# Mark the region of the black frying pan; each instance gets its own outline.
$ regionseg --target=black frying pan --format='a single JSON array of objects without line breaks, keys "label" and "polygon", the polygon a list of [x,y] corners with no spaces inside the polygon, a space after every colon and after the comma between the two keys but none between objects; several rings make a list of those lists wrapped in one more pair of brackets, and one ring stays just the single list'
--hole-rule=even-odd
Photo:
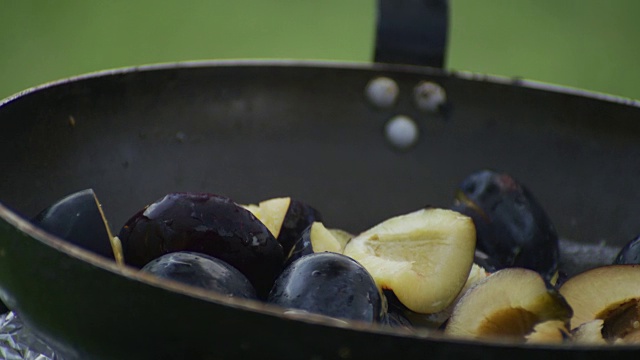
[{"label": "black frying pan", "polygon": [[[307,317],[301,319],[257,302],[228,299],[176,285],[163,283],[88,253],[32,226],[27,219],[62,196],[89,187],[95,189],[115,230],[138,209],[168,192],[184,190],[215,192],[245,203],[287,194],[303,199],[324,212],[325,224],[357,232],[391,216],[429,205],[449,207],[456,184],[470,172],[485,167],[504,170],[527,184],[547,210],[562,237],[588,244],[605,243],[619,247],[639,232],[640,188],[636,183],[640,173],[640,107],[638,103],[524,82],[451,73],[428,67],[373,64],[356,65],[289,62],[204,62],[126,69],[79,77],[30,90],[0,103],[0,135],[4,167],[0,187],[0,298],[66,359],[204,359],[241,357],[306,358],[458,358],[462,359],[555,357],[565,359],[636,358],[640,346],[580,347],[569,345],[547,346],[461,341],[430,333],[410,334]],[[421,136],[412,148],[398,151],[384,136],[384,123],[397,114],[407,115],[417,123]],[[384,110],[373,105],[363,93],[370,80],[383,75],[396,81],[401,92],[397,104]],[[447,93],[447,105],[437,113],[421,111],[413,102],[413,88],[421,81],[437,82]]]}]

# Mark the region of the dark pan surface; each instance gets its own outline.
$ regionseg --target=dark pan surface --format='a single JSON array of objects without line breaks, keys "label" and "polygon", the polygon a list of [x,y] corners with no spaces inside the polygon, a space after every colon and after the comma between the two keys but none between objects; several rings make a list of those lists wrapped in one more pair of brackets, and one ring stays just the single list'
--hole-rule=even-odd
[{"label": "dark pan surface", "polygon": [[[269,311],[246,311],[174,292],[140,281],[129,271],[127,280],[115,272],[112,264],[73,253],[55,240],[20,222],[4,205],[28,218],[66,194],[90,187],[96,191],[115,231],[139,208],[171,191],[205,191],[226,195],[243,204],[286,194],[303,199],[322,211],[327,225],[357,232],[391,216],[427,205],[450,206],[456,185],[470,172],[486,167],[506,171],[528,185],[546,209],[562,237],[588,244],[606,243],[618,247],[639,233],[640,187],[635,184],[640,174],[640,108],[636,103],[562,90],[547,90],[504,79],[477,79],[426,68],[371,65],[248,62],[183,64],[116,71],[55,84],[10,99],[0,106],[0,139],[3,149],[3,173],[0,185],[0,230],[0,298],[22,313],[25,320],[60,349],[75,349],[71,357],[139,358],[190,351],[194,358],[214,358],[213,351],[223,346],[221,357],[262,354],[266,350],[280,357],[363,357],[405,351],[406,357],[428,353],[435,357],[493,358],[560,355],[564,358],[597,358],[604,352],[630,355],[633,348],[599,349],[535,348],[421,340],[281,319]],[[417,121],[422,137],[409,151],[397,151],[385,141],[383,124],[395,114],[408,115]],[[412,100],[413,87],[422,80],[435,81],[446,90],[449,102],[445,111],[435,114],[418,111]],[[373,77],[387,75],[399,83],[400,95],[397,105],[384,111],[371,105],[364,96],[364,87]]]}]

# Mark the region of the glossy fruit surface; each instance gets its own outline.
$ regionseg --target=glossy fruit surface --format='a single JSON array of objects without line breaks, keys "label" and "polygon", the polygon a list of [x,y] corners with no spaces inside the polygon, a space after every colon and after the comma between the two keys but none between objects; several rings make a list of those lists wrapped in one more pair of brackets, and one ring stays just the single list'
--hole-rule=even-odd
[{"label": "glossy fruit surface", "polygon": [[482,170],[469,175],[459,187],[453,209],[473,218],[477,233],[477,248],[488,256],[483,266],[490,268],[522,267],[534,270],[540,273],[548,280],[554,275],[558,267],[559,249],[556,230],[542,207],[528,189],[507,174],[486,170]]},{"label": "glossy fruit surface", "polygon": [[177,281],[186,284],[217,292],[232,297],[239,297],[251,299],[256,299],[255,289],[244,275],[232,266],[219,259],[203,254],[191,252],[174,252],[162,256],[145,265],[141,270],[148,272],[160,277]]},{"label": "glossy fruit surface", "polygon": [[300,237],[303,231],[314,222],[322,222],[323,220],[321,213],[317,210],[309,205],[299,200],[292,198],[281,227],[280,232],[277,238],[283,248],[285,254],[288,254],[295,243]]},{"label": "glossy fruit surface", "polygon": [[171,193],[145,208],[132,217],[121,230],[119,236],[122,242],[126,262],[132,266],[141,267],[156,258],[168,253],[180,251],[189,251],[201,253],[221,259],[242,272],[254,286],[259,297],[266,297],[275,279],[282,270],[284,258],[281,246],[262,222],[247,210],[225,197],[206,193]]},{"label": "glossy fruit surface", "polygon": [[268,298],[268,302],[287,308],[303,310],[337,318],[357,320],[368,322],[378,322],[384,313],[381,296],[371,275],[359,264],[349,257],[339,254],[328,252],[309,254],[299,259],[286,268],[276,282]]},{"label": "glossy fruit surface", "polygon": [[93,189],[86,189],[64,197],[42,211],[33,218],[33,222],[46,231],[85,249],[108,258],[114,258],[111,242],[111,234]]},{"label": "glossy fruit surface", "polygon": [[346,241],[343,233],[338,232],[327,229],[321,222],[314,222],[303,231],[298,240],[292,248],[287,257],[286,262],[287,265],[304,256],[317,252],[323,252],[328,251],[336,253],[342,253],[345,247]]},{"label": "glossy fruit surface", "polygon": [[364,266],[371,274],[380,288],[392,290],[403,305],[415,312],[424,313],[433,313],[443,310],[454,300],[465,284],[473,263],[476,235],[472,220],[468,217],[457,212],[445,209],[429,208],[390,218],[358,235],[349,241],[344,250],[344,254],[353,258]]},{"label": "glossy fruit surface", "polygon": [[613,263],[616,264],[640,264],[640,236],[638,236],[632,240],[625,245],[620,251],[616,257]]}]

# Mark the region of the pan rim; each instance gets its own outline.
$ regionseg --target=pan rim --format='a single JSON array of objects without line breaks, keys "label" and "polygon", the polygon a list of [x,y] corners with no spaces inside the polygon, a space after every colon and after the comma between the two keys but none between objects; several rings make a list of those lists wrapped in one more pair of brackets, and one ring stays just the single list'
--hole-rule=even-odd
[{"label": "pan rim", "polygon": [[469,71],[453,70],[414,65],[323,60],[267,59],[226,59],[224,60],[193,60],[173,62],[164,62],[114,68],[85,73],[46,82],[20,91],[3,99],[0,99],[0,108],[11,102],[35,92],[69,83],[113,75],[122,75],[131,73],[186,68],[221,67],[288,67],[338,69],[372,71],[382,72],[387,71],[435,76],[442,76],[455,78],[467,81],[480,82],[519,87],[567,95],[582,97],[640,108],[640,99],[636,100],[631,98],[542,81]]}]

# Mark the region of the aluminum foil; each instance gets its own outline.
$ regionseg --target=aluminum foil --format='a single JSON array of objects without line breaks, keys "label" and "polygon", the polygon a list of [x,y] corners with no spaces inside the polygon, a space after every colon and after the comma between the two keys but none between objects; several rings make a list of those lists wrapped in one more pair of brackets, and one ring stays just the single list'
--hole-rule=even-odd
[{"label": "aluminum foil", "polygon": [[13,312],[9,312],[4,314],[0,315],[0,359],[7,360],[63,360],[61,357],[56,355],[50,348],[27,329],[17,315]]}]

